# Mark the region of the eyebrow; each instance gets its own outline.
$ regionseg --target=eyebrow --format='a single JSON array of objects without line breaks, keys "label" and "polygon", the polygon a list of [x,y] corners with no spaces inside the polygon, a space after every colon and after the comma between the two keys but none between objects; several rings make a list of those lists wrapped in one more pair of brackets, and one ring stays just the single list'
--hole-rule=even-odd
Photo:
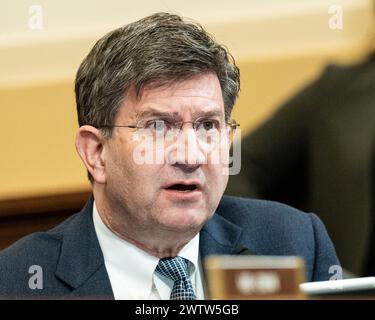
[{"label": "eyebrow", "polygon": [[[181,118],[178,114],[177,112],[172,113],[172,114],[168,112],[164,112],[153,108],[148,108],[148,109],[141,112],[136,116],[137,120],[148,117],[153,116],[151,117],[172,118]],[[203,117],[220,117],[220,118],[224,116],[223,112],[220,110],[211,110],[206,112],[202,111],[197,111],[192,114],[193,118],[195,119]]]},{"label": "eyebrow", "polygon": [[156,109],[150,108],[149,108],[145,110],[136,115],[137,120],[148,117],[152,116],[155,117],[173,117],[170,113],[161,111]]}]

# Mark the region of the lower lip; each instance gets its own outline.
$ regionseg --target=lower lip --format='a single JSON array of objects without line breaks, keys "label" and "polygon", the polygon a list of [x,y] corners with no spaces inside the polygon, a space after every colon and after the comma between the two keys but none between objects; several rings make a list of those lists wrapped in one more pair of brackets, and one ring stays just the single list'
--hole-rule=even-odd
[{"label": "lower lip", "polygon": [[188,200],[192,201],[195,200],[199,200],[202,196],[202,191],[198,190],[191,191],[187,192],[183,192],[171,189],[163,189],[163,190],[167,195],[169,197],[174,199],[175,200]]}]

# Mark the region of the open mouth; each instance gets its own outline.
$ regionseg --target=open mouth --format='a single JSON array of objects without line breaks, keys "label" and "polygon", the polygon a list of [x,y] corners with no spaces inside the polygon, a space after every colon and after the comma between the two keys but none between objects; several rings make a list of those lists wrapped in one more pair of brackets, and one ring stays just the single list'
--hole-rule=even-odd
[{"label": "open mouth", "polygon": [[168,190],[172,190],[182,192],[190,192],[194,191],[198,189],[198,186],[195,184],[191,184],[187,185],[183,184],[174,184],[166,188]]}]

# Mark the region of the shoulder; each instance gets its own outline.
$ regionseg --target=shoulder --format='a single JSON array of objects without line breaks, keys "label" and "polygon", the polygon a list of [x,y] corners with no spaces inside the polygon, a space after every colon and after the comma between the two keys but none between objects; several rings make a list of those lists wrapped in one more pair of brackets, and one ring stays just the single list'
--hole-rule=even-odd
[{"label": "shoulder", "polygon": [[[268,254],[286,254],[300,251],[304,249],[304,245],[313,243],[316,231],[320,232],[322,228],[319,218],[315,215],[310,213],[306,213],[284,204],[272,201],[232,197],[224,196],[217,212],[217,213],[234,224],[244,229],[244,238],[253,243],[257,244],[259,253],[264,252]],[[278,247],[279,253],[273,250]]]},{"label": "shoulder", "polygon": [[228,196],[224,196],[219,205],[217,212],[225,218],[234,222],[233,223],[246,221],[250,221],[251,224],[257,223],[261,224],[266,223],[267,225],[271,222],[278,225],[278,227],[283,226],[294,225],[297,223],[305,223],[311,225],[311,214],[306,213],[287,205],[274,201],[262,200]]},{"label": "shoulder", "polygon": [[53,229],[46,232],[37,232],[24,237],[0,252],[0,296],[2,291],[9,292],[8,287],[17,287],[16,281],[25,285],[32,271],[35,266],[42,268],[46,274],[53,274],[55,269],[60,252],[62,240],[65,231],[69,229],[76,219],[78,214],[76,214],[69,218]]},{"label": "shoulder", "polygon": [[241,241],[244,246],[248,245],[256,254],[263,255],[290,255],[301,256],[305,262],[307,281],[313,281],[328,280],[330,267],[333,265],[339,265],[335,250],[324,225],[320,219],[313,213],[306,213],[284,204],[271,201],[259,200],[224,196],[220,204],[217,213],[234,224],[241,227],[243,231]]},{"label": "shoulder", "polygon": [[316,77],[311,80],[295,95],[287,100],[287,105],[304,104],[315,107],[321,105],[323,100],[329,102],[332,96],[336,96],[340,97],[344,95],[353,96],[353,93],[368,91],[374,88],[375,84],[374,78],[375,74],[375,59],[369,59],[351,64],[329,64],[323,68],[321,72]]},{"label": "shoulder", "polygon": [[342,89],[338,92],[341,94],[348,92],[344,90],[347,86],[349,93],[353,91],[364,90],[374,87],[375,83],[373,79],[375,75],[375,59],[368,59],[363,61],[348,65],[329,64],[323,71],[317,81],[320,87],[324,88],[328,90],[333,90],[337,88]]},{"label": "shoulder", "polygon": [[61,239],[64,233],[74,222],[78,214],[75,214],[64,221],[60,224],[54,228],[48,231],[44,232],[39,232],[33,233],[22,238],[4,250],[0,251],[0,262],[4,262],[4,260],[20,257],[36,256],[34,254],[38,254],[42,255],[48,252],[52,251],[60,246]]}]

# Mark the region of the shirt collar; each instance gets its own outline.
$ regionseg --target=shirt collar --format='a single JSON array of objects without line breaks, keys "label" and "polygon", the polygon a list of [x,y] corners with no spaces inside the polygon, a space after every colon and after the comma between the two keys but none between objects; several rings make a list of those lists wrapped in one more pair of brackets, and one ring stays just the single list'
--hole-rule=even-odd
[{"label": "shirt collar", "polygon": [[[132,244],[122,239],[112,232],[103,222],[98,212],[94,200],[93,207],[93,217],[95,229],[103,255],[105,263],[123,274],[127,279],[130,289],[135,286],[138,292],[141,292],[144,297],[148,297],[152,289],[154,271],[159,261],[159,258],[151,255]],[[199,233],[182,248],[178,255],[188,260],[193,264],[189,271],[191,276],[198,269],[199,247]]]}]

